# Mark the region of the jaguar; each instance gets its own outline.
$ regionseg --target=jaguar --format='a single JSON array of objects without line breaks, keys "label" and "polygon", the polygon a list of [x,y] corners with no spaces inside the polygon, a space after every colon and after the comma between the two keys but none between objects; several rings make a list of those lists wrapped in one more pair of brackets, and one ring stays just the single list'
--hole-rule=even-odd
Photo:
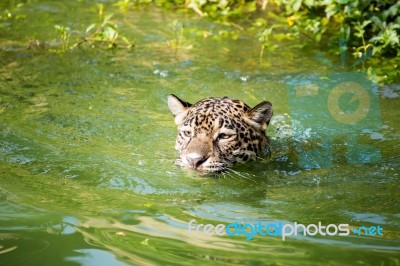
[{"label": "jaguar", "polygon": [[170,93],[167,100],[168,106],[174,117],[174,121],[178,128],[178,132],[176,140],[175,148],[179,153],[179,158],[174,162],[179,166],[196,170],[202,172],[224,172],[232,166],[237,163],[254,160],[264,155],[268,149],[269,144],[269,140],[265,133],[273,114],[272,104],[268,101],[263,101],[254,107],[252,109],[242,101],[226,97],[216,97],[203,99],[194,104],[185,101]]}]

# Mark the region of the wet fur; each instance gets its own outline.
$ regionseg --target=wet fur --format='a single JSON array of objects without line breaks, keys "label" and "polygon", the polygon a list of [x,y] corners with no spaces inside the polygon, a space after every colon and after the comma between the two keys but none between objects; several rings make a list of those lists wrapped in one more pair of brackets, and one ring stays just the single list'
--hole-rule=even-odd
[{"label": "wet fur", "polygon": [[[273,113],[272,105],[270,102],[264,101],[252,108],[240,100],[231,99],[227,97],[217,98],[209,98],[201,100],[193,105],[180,99],[174,95],[169,95],[168,100],[168,105],[175,118],[175,122],[178,127],[178,133],[175,147],[179,154],[179,158],[175,161],[180,166],[208,172],[219,172],[227,170],[230,166],[236,163],[253,160],[261,156],[268,146],[268,139],[266,135],[266,130]],[[191,156],[195,155],[195,161]]]}]

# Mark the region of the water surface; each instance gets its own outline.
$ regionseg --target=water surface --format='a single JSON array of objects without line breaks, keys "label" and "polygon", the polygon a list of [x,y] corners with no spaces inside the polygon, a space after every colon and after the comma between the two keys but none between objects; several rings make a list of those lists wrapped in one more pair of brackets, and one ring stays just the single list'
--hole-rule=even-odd
[{"label": "water surface", "polygon": [[[304,51],[292,45],[281,45],[277,51],[268,53],[259,61],[259,43],[245,35],[236,40],[218,36],[227,27],[185,14],[167,12],[153,8],[132,10],[125,14],[110,5],[108,11],[114,13],[124,35],[137,43],[134,50],[84,47],[61,52],[54,24],[62,24],[81,31],[98,19],[94,2],[70,2],[32,1],[19,9],[26,17],[16,21],[3,23],[0,29],[0,193],[0,265],[209,265],[352,265],[399,265],[400,251],[399,121],[399,84],[378,86],[361,71],[336,66],[338,59],[325,57],[320,51]],[[270,159],[238,166],[219,176],[205,177],[173,166],[176,129],[165,99],[170,92],[190,102],[213,96],[228,96],[243,100],[252,107],[266,99],[274,104],[274,118],[268,132],[272,139]],[[281,237],[257,236],[247,242],[245,236],[208,236],[204,234],[188,234],[188,222],[193,219],[199,224],[262,223],[347,224],[352,228],[379,226],[383,228],[383,236],[364,235],[332,236],[294,236],[282,241]],[[176,18],[184,27],[177,46],[172,23]],[[29,44],[33,39],[45,44],[45,48]]]}]

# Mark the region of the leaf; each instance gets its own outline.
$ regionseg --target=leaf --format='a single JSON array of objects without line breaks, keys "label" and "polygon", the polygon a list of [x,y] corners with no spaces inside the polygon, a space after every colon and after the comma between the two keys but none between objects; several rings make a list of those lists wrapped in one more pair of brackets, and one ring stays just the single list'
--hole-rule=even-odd
[{"label": "leaf", "polygon": [[376,16],[372,16],[374,17],[371,17],[370,21],[374,23],[373,24],[382,30],[384,29],[384,26],[382,21]]},{"label": "leaf", "polygon": [[363,38],[365,33],[365,27],[371,23],[373,22],[369,20],[365,20],[367,21],[363,21],[363,23],[357,22],[354,27],[354,29],[357,31],[353,34],[356,36],[360,38]]},{"label": "leaf", "polygon": [[316,4],[314,0],[304,0],[304,4],[308,7],[310,8],[314,6],[316,6],[319,4]]},{"label": "leaf", "polygon": [[343,25],[345,26],[341,27],[340,31],[342,36],[342,39],[349,40],[350,36],[350,34],[351,30],[349,25]]},{"label": "leaf", "polygon": [[148,246],[148,243],[149,239],[147,238],[139,243],[142,245],[147,246]]},{"label": "leaf", "polygon": [[398,37],[397,32],[391,29],[387,29],[386,32],[387,37],[388,35],[388,40],[389,40],[391,45],[394,46],[397,44],[399,44],[399,35]]},{"label": "leaf", "polygon": [[388,28],[393,29],[400,29],[400,24],[393,23],[389,23]]},{"label": "leaf", "polygon": [[340,9],[337,5],[331,4],[329,5],[327,5],[325,9],[326,18],[330,19],[333,15],[337,14],[340,10]]},{"label": "leaf", "polygon": [[292,8],[294,12],[298,12],[300,10],[302,2],[302,0],[296,0],[293,4]]},{"label": "leaf", "polygon": [[110,21],[113,16],[113,14],[108,14],[110,15],[105,16],[104,21],[105,24],[107,21],[108,23],[109,19]]},{"label": "leaf", "polygon": [[118,32],[118,29],[116,25],[111,23],[107,23],[103,26],[106,28],[111,28],[113,30]]},{"label": "leaf", "polygon": [[394,17],[399,13],[400,3],[399,1],[398,3],[393,5],[386,10],[382,12],[382,18],[387,21],[389,17]]},{"label": "leaf", "polygon": [[366,20],[364,21],[363,22],[362,27],[364,28],[372,22],[370,20]]},{"label": "leaf", "polygon": [[316,42],[320,42],[322,37],[322,36],[321,32],[318,32],[315,36],[315,38]]},{"label": "leaf", "polygon": [[92,23],[94,24],[89,25],[86,29],[86,33],[90,32],[95,26],[96,28],[96,24]]}]

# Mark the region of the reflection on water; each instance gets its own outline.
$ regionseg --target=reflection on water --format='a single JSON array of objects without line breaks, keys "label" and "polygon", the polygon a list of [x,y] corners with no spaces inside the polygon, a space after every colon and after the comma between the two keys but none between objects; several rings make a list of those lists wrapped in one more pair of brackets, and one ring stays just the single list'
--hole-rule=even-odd
[{"label": "reflection on water", "polygon": [[76,253],[80,254],[70,257],[66,257],[65,261],[68,262],[74,262],[78,264],[91,265],[115,265],[117,266],[122,265],[120,266],[125,265],[125,264],[117,260],[114,255],[110,252],[94,249],[83,249],[79,250],[76,250]]},{"label": "reflection on water", "polygon": [[[53,27],[53,21],[77,22],[64,18],[64,10],[74,10],[74,17],[85,22],[91,15],[89,3],[38,3],[26,4],[27,19],[16,22],[15,31],[7,31],[7,37],[0,37],[0,54],[4,63],[0,68],[0,213],[0,265],[41,265],[45,257],[49,265],[155,265],[192,265],[196,263],[222,265],[264,264],[305,265],[321,264],[348,265],[357,262],[368,265],[397,265],[400,242],[399,136],[398,84],[379,87],[359,72],[338,71],[317,62],[311,54],[283,46],[279,52],[266,55],[265,62],[259,62],[257,44],[244,38],[236,41],[207,39],[195,31],[210,26],[206,21],[188,20],[184,15],[163,13],[156,10],[135,10],[123,15],[129,26],[128,37],[136,40],[137,50],[76,49],[62,53],[25,49],[23,36],[34,31],[37,39],[51,40],[56,37],[46,30]],[[272,154],[269,160],[247,163],[218,176],[204,177],[172,165],[176,155],[174,148],[176,130],[166,104],[166,97],[170,92],[193,102],[205,97],[226,95],[243,100],[252,106],[265,99],[273,102],[276,111],[269,130]],[[381,225],[384,229],[383,237],[369,236],[328,237],[296,236],[284,242],[278,237],[256,237],[248,242],[241,236],[233,237],[188,233],[188,222],[193,219],[204,224],[265,221],[336,224],[345,223],[353,227]],[[188,44],[175,51],[169,44],[174,34],[165,26],[175,18],[186,24],[182,42]]]}]

